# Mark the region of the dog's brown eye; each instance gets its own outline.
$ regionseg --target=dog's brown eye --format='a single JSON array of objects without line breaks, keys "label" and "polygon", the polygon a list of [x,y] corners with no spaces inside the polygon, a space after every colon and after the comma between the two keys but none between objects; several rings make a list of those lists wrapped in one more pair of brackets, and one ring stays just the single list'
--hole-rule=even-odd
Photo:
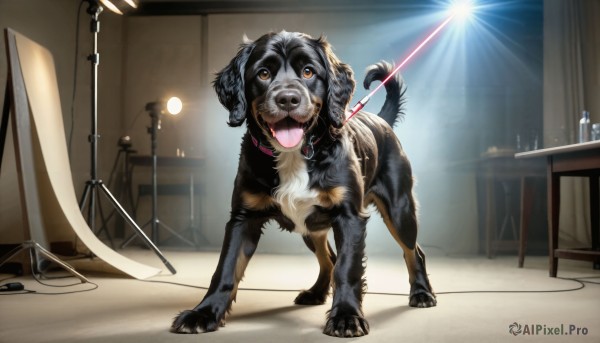
[{"label": "dog's brown eye", "polygon": [[309,79],[313,77],[314,76],[314,72],[312,68],[309,68],[307,67],[303,69],[303,77],[307,79]]},{"label": "dog's brown eye", "polygon": [[261,69],[258,73],[258,77],[262,80],[268,80],[270,77],[270,72],[266,69]]}]

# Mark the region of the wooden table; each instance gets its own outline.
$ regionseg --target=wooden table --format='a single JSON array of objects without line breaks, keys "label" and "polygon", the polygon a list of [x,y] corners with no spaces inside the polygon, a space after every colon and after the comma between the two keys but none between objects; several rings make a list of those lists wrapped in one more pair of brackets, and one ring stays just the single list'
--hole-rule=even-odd
[{"label": "wooden table", "polygon": [[[172,167],[193,168],[197,168],[203,166],[204,159],[197,157],[187,157],[165,156],[157,156],[157,167]],[[149,155],[131,155],[129,158],[129,162],[132,166],[132,167],[137,165],[142,166],[152,166],[152,161],[153,157]]]},{"label": "wooden table", "polygon": [[[514,205],[511,204],[511,193],[520,188],[523,193],[524,179],[544,178],[545,165],[536,160],[514,160],[515,150],[499,150],[484,153],[477,163],[477,173],[482,183],[483,197],[480,202],[485,205],[479,210],[484,214],[485,252],[488,258],[493,258],[500,251],[511,251],[519,248],[520,261],[525,249],[520,248],[516,224],[513,216]],[[496,187],[500,183],[504,189],[504,207],[505,213],[499,233],[497,227],[499,223],[497,219],[497,202]],[[502,233],[510,226],[514,231],[512,240],[503,239]],[[521,209],[526,208],[531,211],[531,202],[525,203],[521,200]],[[523,225],[523,210],[521,210],[521,228]]]},{"label": "wooden table", "polygon": [[[587,142],[514,154],[516,159],[538,158],[545,158],[547,167],[548,215],[549,249],[549,273],[552,278],[557,276],[558,258],[590,261],[594,262],[595,266],[600,265],[600,244],[599,240],[600,219],[599,215],[600,199],[599,191],[600,163],[600,141]],[[560,203],[560,180],[562,176],[589,177],[592,240],[592,248],[580,249],[567,249],[558,247]]]}]

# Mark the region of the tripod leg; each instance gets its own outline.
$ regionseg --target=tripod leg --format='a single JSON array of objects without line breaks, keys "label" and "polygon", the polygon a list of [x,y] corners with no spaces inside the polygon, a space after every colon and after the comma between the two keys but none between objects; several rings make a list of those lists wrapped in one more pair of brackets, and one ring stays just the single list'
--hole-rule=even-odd
[{"label": "tripod leg", "polygon": [[[120,247],[122,249],[124,248],[131,243],[134,239],[138,237],[136,232],[134,232],[124,241]],[[151,222],[152,221],[148,221],[147,223],[142,226],[142,229],[149,225]]]},{"label": "tripod leg", "polygon": [[30,247],[47,258],[60,266],[75,277],[79,278],[82,283],[89,283],[89,280],[79,273],[70,265],[62,261],[56,256],[42,247],[42,246],[35,242],[30,242],[31,246]]},{"label": "tripod leg", "polygon": [[107,185],[108,185],[109,188],[112,184],[113,177],[115,173],[119,161],[122,153],[123,153],[123,150],[119,150],[114,162]]},{"label": "tripod leg", "polygon": [[133,215],[133,218],[137,218],[137,203],[138,202],[134,203],[132,186],[132,178],[133,166],[129,166],[129,159],[127,155],[125,158],[125,176],[126,174],[125,190],[129,199],[129,203],[131,207]]},{"label": "tripod leg", "polygon": [[137,235],[136,233],[133,233],[121,244],[120,248],[122,249],[129,245],[136,237],[137,239]]},{"label": "tripod leg", "polygon": [[195,225],[194,210],[194,199],[195,195],[194,188],[194,177],[193,173],[190,174],[189,189],[189,227],[194,245],[197,248],[199,244]]},{"label": "tripod leg", "polygon": [[186,238],[181,235],[170,227],[159,221],[158,224],[164,228],[168,231],[174,236],[183,242],[191,246],[195,247],[195,244]]},{"label": "tripod leg", "polygon": [[111,248],[115,249],[114,248],[114,243],[112,239],[112,237],[109,231],[108,230],[108,224],[107,226],[108,221],[105,217],[104,215],[100,197],[100,195],[98,192],[96,193],[98,205],[98,209],[100,216],[102,224],[102,227],[96,232],[94,233],[98,236],[103,230],[105,233],[107,238],[108,238]]},{"label": "tripod leg", "polygon": [[97,191],[94,183],[91,185],[91,189],[90,200],[88,210],[88,223],[93,233],[94,232],[95,232],[96,221],[95,210],[95,203],[97,196]]},{"label": "tripod leg", "polygon": [[0,261],[0,267],[22,251],[27,249],[39,253],[48,259],[54,262],[60,266],[68,272],[82,281],[82,283],[89,282],[89,280],[75,270],[73,267],[62,261],[56,256],[47,250],[37,243],[33,241],[25,241],[17,247],[12,250],[8,253],[4,255]]},{"label": "tripod leg", "polygon": [[83,211],[85,207],[91,186],[90,183],[86,183],[86,185],[79,204],[80,211],[83,212]]},{"label": "tripod leg", "polygon": [[14,248],[3,256],[0,260],[0,266],[4,265],[7,262],[22,251],[23,250],[28,248],[29,247],[24,244],[20,244],[20,245]]},{"label": "tripod leg", "polygon": [[169,270],[172,274],[176,274],[176,270],[164,256],[156,246],[133,220],[126,212],[110,192],[104,184],[100,183],[101,188],[103,191],[106,197],[110,200],[113,205],[124,218],[135,230],[139,237],[143,239],[147,246],[151,248]]}]

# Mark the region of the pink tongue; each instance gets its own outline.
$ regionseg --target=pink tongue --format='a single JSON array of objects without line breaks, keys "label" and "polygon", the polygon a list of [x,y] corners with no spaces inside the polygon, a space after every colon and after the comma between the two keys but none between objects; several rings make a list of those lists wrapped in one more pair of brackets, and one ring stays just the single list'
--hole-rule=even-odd
[{"label": "pink tongue", "polygon": [[276,139],[283,147],[287,148],[291,148],[297,146],[301,142],[304,133],[302,127],[297,123],[287,120],[282,120],[271,127],[273,135]]}]

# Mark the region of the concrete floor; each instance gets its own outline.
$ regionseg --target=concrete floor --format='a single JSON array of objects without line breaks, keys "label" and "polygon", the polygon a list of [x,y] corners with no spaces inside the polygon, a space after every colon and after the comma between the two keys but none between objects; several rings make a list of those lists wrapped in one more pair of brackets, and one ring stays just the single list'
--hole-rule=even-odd
[{"label": "concrete floor", "polygon": [[[288,292],[241,290],[225,327],[214,333],[194,335],[179,335],[168,332],[171,320],[179,311],[196,306],[206,290],[161,283],[144,282],[112,274],[95,274],[76,268],[98,285],[97,289],[87,292],[58,295],[0,295],[0,343],[35,342],[111,342],[216,342],[341,342],[321,333],[326,313],[332,301],[320,306],[295,306],[293,302],[298,290],[311,286],[318,272],[316,259],[308,255],[293,256],[257,254],[250,263],[241,287],[293,290]],[[509,293],[513,291],[564,290],[580,287],[578,282],[548,277],[546,257],[527,257],[524,269],[518,269],[516,257],[503,256],[492,260],[481,257],[448,257],[429,254],[428,269],[433,287],[438,294],[438,307],[426,309],[409,308],[406,295],[366,294],[363,307],[372,329],[368,336],[348,340],[364,342],[507,342],[523,339],[532,342],[600,342],[600,284],[587,283],[582,290],[550,293]],[[217,253],[162,251],[179,272],[175,276],[165,272],[151,280],[183,283],[196,286],[207,286],[218,259]],[[369,292],[409,293],[406,268],[400,256],[371,256],[366,264]],[[595,278],[586,281],[600,282],[600,271],[593,271],[590,263],[560,260],[559,277]],[[41,292],[67,292],[93,288],[90,283],[58,288],[41,285],[30,277],[6,280],[0,283],[20,281],[29,289]],[[149,250],[132,249],[121,252],[128,257],[161,268],[160,260]],[[548,335],[552,328],[579,330],[579,335],[563,336]],[[515,328],[521,327],[521,334],[531,332],[525,337],[514,337],[509,331],[511,324]],[[51,284],[72,284],[78,281],[71,278],[47,281]],[[500,291],[496,293],[443,294],[456,291]],[[0,274],[0,281],[9,276]]]}]

